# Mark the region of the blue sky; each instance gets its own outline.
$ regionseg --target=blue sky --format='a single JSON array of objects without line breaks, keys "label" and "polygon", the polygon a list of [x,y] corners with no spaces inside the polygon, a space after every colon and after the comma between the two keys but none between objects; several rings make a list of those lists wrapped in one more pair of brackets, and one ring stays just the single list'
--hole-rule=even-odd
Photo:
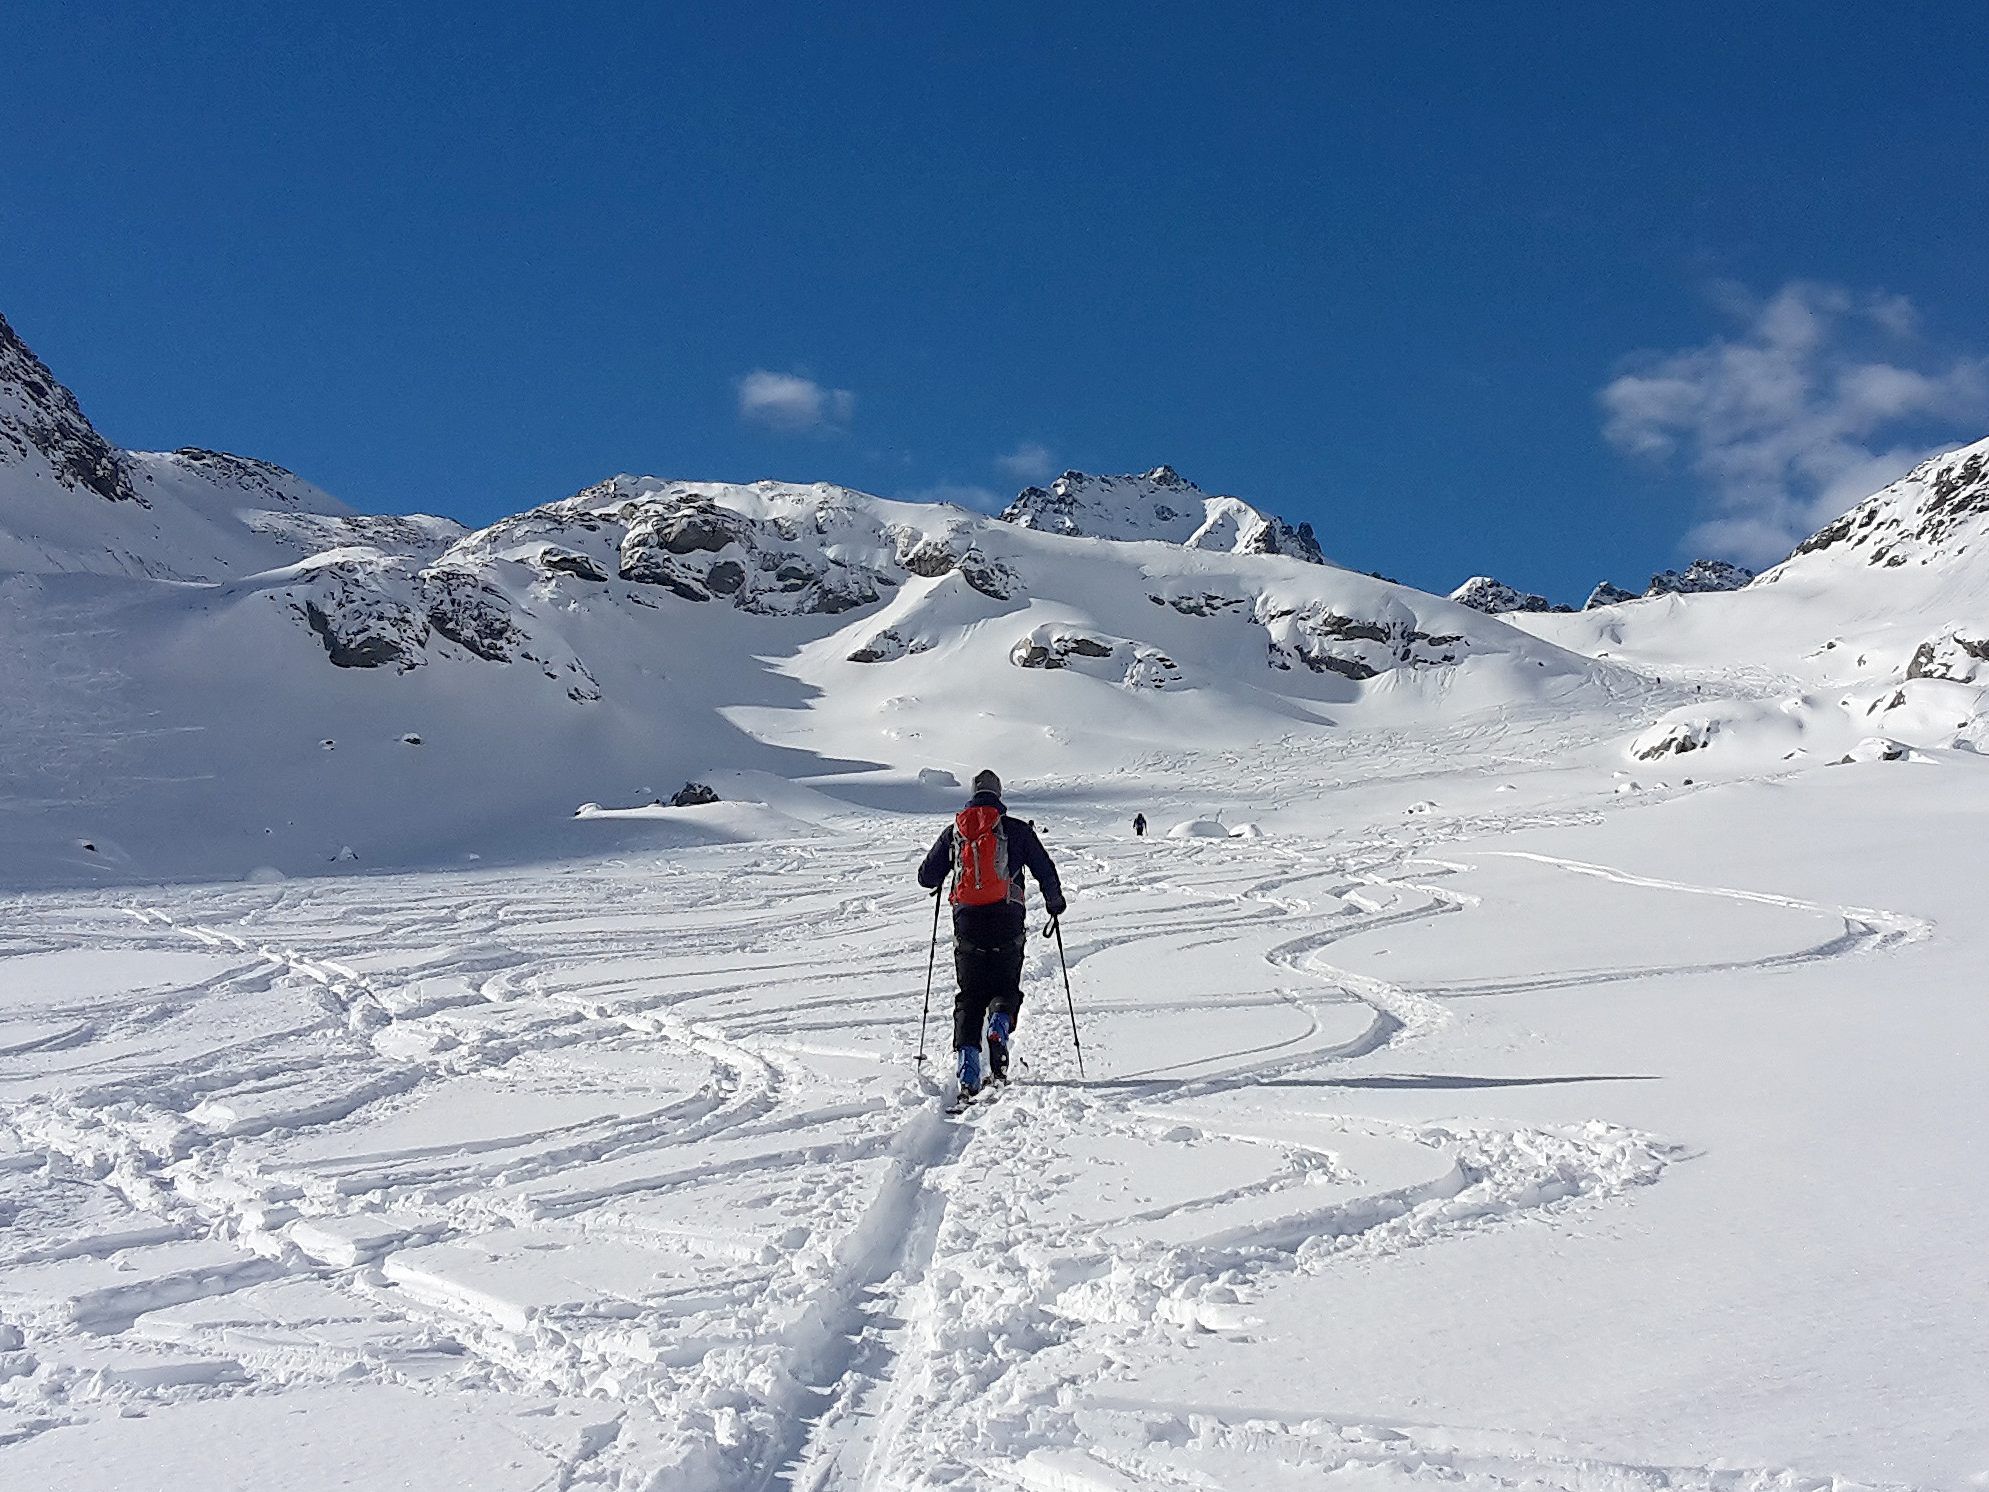
[{"label": "blue sky", "polygon": [[77,5],[18,0],[0,68],[10,139],[0,151],[0,307],[115,441],[136,447],[206,444],[281,461],[360,507],[491,519],[624,470],[703,478],[831,480],[894,496],[1009,497],[1026,476],[1160,464],[1315,525],[1336,558],[1439,590],[1478,570],[1576,602],[1599,577],[1631,583],[1700,549],[1759,560],[1928,447],[1989,434],[1989,165],[1979,111],[1980,9],[1971,5],[1067,5],[461,6]]}]

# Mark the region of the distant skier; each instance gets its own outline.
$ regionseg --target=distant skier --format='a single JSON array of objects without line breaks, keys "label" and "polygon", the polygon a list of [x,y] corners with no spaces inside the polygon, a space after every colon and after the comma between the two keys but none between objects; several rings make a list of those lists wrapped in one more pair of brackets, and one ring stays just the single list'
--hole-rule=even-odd
[{"label": "distant skier", "polygon": [[985,1034],[989,1079],[1006,1079],[1010,1039],[1019,1019],[1027,912],[1021,872],[1025,867],[1037,882],[1050,917],[1061,917],[1066,905],[1057,870],[1030,822],[1009,817],[1002,801],[1000,780],[992,770],[980,770],[972,780],[973,794],[950,826],[941,831],[917,872],[918,884],[936,894],[951,873],[956,979],[953,1041],[962,1096],[972,1096],[982,1087],[981,1048]]},{"label": "distant skier", "polygon": [[1136,813],[1131,825],[1137,837],[1144,837],[1146,831],[1147,823],[1143,813]]}]

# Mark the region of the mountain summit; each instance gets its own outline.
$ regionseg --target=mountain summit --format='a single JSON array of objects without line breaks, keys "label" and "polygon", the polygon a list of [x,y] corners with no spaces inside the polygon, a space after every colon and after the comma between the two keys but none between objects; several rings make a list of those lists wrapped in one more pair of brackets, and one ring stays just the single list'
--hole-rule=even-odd
[{"label": "mountain summit", "polygon": [[1049,487],[1029,487],[998,515],[1001,521],[1057,535],[1132,541],[1147,540],[1222,552],[1283,555],[1319,564],[1327,563],[1309,522],[1293,526],[1234,496],[1207,493],[1164,464],[1141,474],[1110,476],[1067,471]]},{"label": "mountain summit", "polygon": [[1989,535],[1989,443],[1989,438],[1937,455],[1850,510],[1805,541],[1770,577],[1815,568],[1814,556],[1832,555],[1839,562],[1893,568],[1951,561]]}]

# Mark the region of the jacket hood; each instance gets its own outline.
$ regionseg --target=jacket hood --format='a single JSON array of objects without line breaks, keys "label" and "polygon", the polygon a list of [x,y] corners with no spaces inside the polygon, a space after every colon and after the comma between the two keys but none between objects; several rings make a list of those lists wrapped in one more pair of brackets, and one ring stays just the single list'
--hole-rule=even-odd
[{"label": "jacket hood", "polygon": [[998,794],[993,792],[977,792],[971,796],[964,806],[965,808],[988,807],[996,808],[1005,814],[1006,810],[1005,805]]}]

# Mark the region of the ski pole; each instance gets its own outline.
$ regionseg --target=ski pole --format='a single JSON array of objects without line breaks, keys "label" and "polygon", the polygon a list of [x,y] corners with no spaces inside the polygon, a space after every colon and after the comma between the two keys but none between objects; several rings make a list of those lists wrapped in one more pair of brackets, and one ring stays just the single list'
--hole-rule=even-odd
[{"label": "ski pole", "polygon": [[1085,1074],[1076,1018],[1059,918],[1052,918],[1049,929],[1055,935],[1065,987],[1073,1037],[1073,1043],[1081,1080]]},{"label": "ski pole", "polygon": [[928,972],[922,1009],[918,1055],[915,1060],[915,1066],[925,1061],[925,1041],[936,954],[936,942],[940,911],[942,888],[935,888],[933,894],[934,912],[931,945],[929,951]]}]

